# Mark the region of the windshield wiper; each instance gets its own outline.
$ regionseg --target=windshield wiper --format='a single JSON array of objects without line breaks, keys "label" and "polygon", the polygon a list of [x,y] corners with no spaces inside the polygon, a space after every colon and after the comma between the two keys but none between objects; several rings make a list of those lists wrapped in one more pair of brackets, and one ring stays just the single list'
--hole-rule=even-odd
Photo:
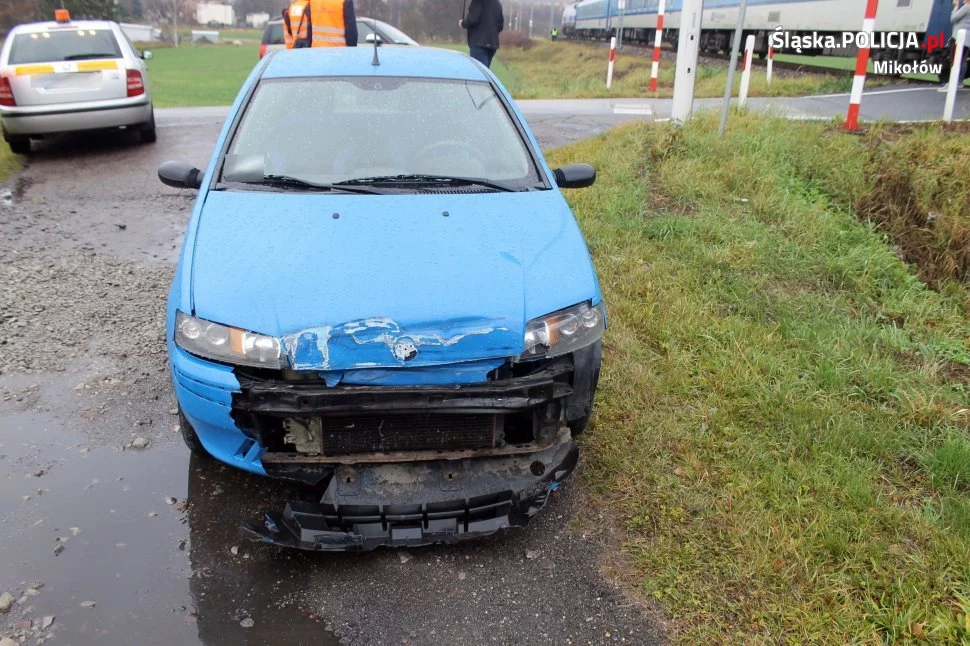
[{"label": "windshield wiper", "polygon": [[264,176],[262,182],[245,182],[255,184],[261,184],[284,187],[306,188],[324,191],[329,191],[333,190],[363,194],[384,194],[384,192],[376,188],[365,186],[347,186],[334,184],[318,183],[296,177],[285,175],[270,174]]},{"label": "windshield wiper", "polygon": [[391,175],[357,178],[334,183],[334,186],[381,185],[406,185],[410,184],[441,185],[475,185],[506,192],[520,192],[529,188],[485,179],[463,177],[427,174],[402,174],[398,175]]},{"label": "windshield wiper", "polygon": [[109,58],[111,59],[118,58],[118,55],[114,53],[86,53],[84,54],[76,54],[65,56],[62,60],[68,61],[72,61],[88,59],[94,59]]}]

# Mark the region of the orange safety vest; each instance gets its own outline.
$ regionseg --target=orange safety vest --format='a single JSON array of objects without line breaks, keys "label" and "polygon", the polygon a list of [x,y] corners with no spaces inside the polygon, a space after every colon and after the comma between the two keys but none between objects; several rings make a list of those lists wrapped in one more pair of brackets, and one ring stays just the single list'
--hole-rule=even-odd
[{"label": "orange safety vest", "polygon": [[346,46],[346,41],[344,15],[344,0],[310,0],[311,16],[311,41],[312,47],[341,47]]},{"label": "orange safety vest", "polygon": [[286,49],[292,49],[296,47],[310,47],[310,24],[311,20],[309,0],[301,0],[292,3],[288,9],[283,12],[284,28],[284,41]]}]

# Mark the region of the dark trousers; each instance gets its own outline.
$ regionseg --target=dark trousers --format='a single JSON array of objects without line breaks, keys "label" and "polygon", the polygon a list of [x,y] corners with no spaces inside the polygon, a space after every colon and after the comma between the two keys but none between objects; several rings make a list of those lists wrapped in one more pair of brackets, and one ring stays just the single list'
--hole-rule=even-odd
[{"label": "dark trousers", "polygon": [[497,50],[493,48],[474,46],[470,46],[469,49],[470,50],[469,55],[483,64],[487,67],[490,67],[491,62]]}]

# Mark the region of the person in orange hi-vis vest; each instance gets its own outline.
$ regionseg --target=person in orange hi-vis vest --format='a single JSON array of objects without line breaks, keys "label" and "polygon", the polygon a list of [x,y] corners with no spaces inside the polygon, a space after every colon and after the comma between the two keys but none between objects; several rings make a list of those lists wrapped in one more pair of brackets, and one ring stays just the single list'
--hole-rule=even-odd
[{"label": "person in orange hi-vis vest", "polygon": [[284,42],[287,49],[314,47],[356,46],[358,37],[353,0],[297,0],[283,11],[284,29]]}]

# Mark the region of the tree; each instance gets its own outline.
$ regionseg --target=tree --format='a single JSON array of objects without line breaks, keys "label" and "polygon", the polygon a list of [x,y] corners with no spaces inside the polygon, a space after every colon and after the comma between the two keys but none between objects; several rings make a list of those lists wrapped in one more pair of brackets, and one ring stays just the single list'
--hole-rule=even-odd
[{"label": "tree", "polygon": [[35,18],[37,11],[35,0],[3,0],[0,4],[0,33],[5,32],[17,24],[30,21]]},{"label": "tree", "polygon": [[117,8],[114,0],[39,0],[37,4],[37,11],[41,17],[52,18],[56,9],[63,8],[68,10],[73,19],[90,19],[115,20],[118,16]]},{"label": "tree", "polygon": [[134,20],[144,20],[144,11],[143,6],[141,0],[132,0],[131,7],[131,14]]}]

